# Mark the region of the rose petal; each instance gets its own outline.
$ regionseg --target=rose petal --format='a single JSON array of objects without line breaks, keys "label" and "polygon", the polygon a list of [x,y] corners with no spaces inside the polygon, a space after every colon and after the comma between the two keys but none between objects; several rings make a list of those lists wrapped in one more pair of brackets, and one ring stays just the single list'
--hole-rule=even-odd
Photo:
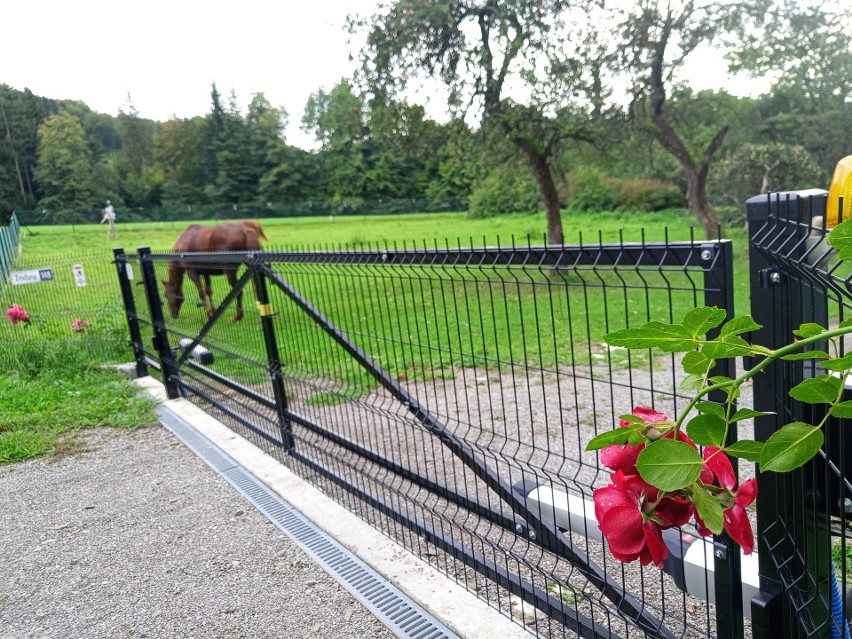
[{"label": "rose petal", "polygon": [[646,536],[643,530],[643,518],[637,507],[634,505],[614,507],[607,511],[599,522],[599,526],[611,549],[622,554],[638,554],[646,544]]},{"label": "rose petal", "polygon": [[718,447],[708,447],[704,449],[703,456],[706,466],[710,468],[719,481],[721,486],[731,490],[737,485],[737,477],[730,460],[725,453],[721,451]]},{"label": "rose petal", "polygon": [[736,505],[744,508],[752,503],[755,499],[757,495],[757,484],[755,478],[751,478],[745,482],[737,489],[735,501]]},{"label": "rose petal", "polygon": [[724,528],[735,542],[740,545],[746,555],[751,554],[754,548],[754,537],[749,518],[744,508],[738,505],[724,511]]}]

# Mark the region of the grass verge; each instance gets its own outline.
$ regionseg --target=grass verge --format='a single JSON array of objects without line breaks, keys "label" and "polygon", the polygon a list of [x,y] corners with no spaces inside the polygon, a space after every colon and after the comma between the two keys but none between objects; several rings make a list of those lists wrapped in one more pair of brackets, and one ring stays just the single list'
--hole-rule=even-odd
[{"label": "grass verge", "polygon": [[32,344],[8,344],[0,353],[0,378],[0,463],[16,462],[58,451],[69,452],[74,450],[77,433],[82,429],[100,427],[136,428],[154,423],[153,402],[137,395],[136,389],[117,371],[105,369],[81,359],[75,343],[51,341],[34,348]]}]

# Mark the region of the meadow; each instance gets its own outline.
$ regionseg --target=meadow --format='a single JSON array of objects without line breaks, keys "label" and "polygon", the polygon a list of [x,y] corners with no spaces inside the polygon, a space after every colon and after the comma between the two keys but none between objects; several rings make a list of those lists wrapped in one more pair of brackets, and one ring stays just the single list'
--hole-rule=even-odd
[{"label": "meadow", "polygon": [[[49,283],[7,287],[0,291],[0,305],[22,304],[33,317],[29,325],[0,323],[5,386],[22,384],[25,379],[33,390],[44,384],[45,400],[38,404],[40,412],[54,405],[60,417],[34,421],[33,437],[27,438],[24,418],[33,407],[0,399],[0,450],[0,462],[45,453],[77,428],[103,422],[126,423],[125,415],[137,415],[136,424],[153,419],[144,409],[106,412],[97,419],[74,419],[74,411],[57,399],[57,392],[70,402],[88,402],[86,388],[111,387],[98,365],[130,360],[127,332],[111,250],[118,245],[130,254],[143,245],[155,251],[168,251],[187,222],[118,224],[118,240],[108,239],[104,225],[37,226],[21,228],[21,251],[15,269],[53,267],[57,280]],[[270,250],[385,247],[480,246],[544,243],[542,213],[473,219],[463,214],[446,213],[364,217],[358,216],[262,220]],[[525,344],[523,356],[536,365],[553,365],[553,353],[581,353],[587,360],[593,356],[589,346],[611,314],[626,313],[618,292],[609,303],[591,300],[582,313],[572,318],[571,331],[557,329],[562,318],[552,318],[568,309],[527,303],[537,290],[548,289],[545,274],[540,281],[511,290],[505,318],[478,310],[482,303],[472,298],[477,291],[488,292],[486,283],[472,281],[457,288],[444,312],[449,313],[463,304],[479,316],[478,340],[462,344],[462,336],[447,333],[442,347],[457,356],[446,361],[413,363],[405,349],[388,347],[391,340],[384,337],[383,366],[410,378],[442,375],[453,366],[468,366],[487,361],[493,352],[512,354],[511,327],[523,324],[539,327],[547,347],[535,353]],[[344,323],[358,317],[373,324],[366,330],[374,335],[395,335],[414,323],[410,316],[431,316],[439,324],[444,321],[430,300],[396,306],[388,299],[377,304],[376,291],[365,288],[354,295],[344,287],[359,284],[359,278],[335,282],[315,273],[299,272],[287,276],[324,299],[326,313]],[[693,217],[683,210],[654,213],[563,214],[566,243],[626,242],[701,239],[701,229],[693,229]],[[317,348],[289,351],[286,360],[308,371],[322,371],[360,387],[369,381],[345,362],[335,362],[326,350]],[[747,312],[748,280],[746,237],[740,228],[726,230],[734,245],[736,305],[740,313]],[[222,323],[215,336],[234,354],[256,351],[258,337],[248,335],[244,326]],[[649,317],[674,305],[676,318],[693,302],[688,294],[668,299],[666,291],[653,291],[646,300]],[[186,313],[170,327],[192,336],[200,320]],[[85,265],[86,286],[74,285],[74,265]],[[72,322],[85,319],[90,325],[81,334],[69,330]],[[216,370],[228,374],[229,362],[224,357]],[[224,278],[220,278],[218,300],[223,297]],[[73,379],[74,388],[64,388],[65,379]],[[45,422],[57,424],[57,428],[45,430]],[[259,369],[255,374],[262,380],[266,373]],[[641,286],[631,294],[642,296]],[[608,295],[603,288],[593,295]],[[131,400],[123,396],[118,405]]]}]

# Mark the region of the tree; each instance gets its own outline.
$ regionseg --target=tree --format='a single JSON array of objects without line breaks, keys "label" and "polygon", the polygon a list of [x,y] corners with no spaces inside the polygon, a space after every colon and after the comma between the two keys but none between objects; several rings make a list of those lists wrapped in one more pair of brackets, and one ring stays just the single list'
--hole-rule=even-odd
[{"label": "tree", "polygon": [[852,55],[848,35],[852,27],[852,14],[840,4],[831,2],[792,0],[779,0],[767,16],[765,28],[756,37],[748,39],[734,59],[734,68],[761,77],[776,77],[771,92],[760,99],[758,107],[763,118],[764,135],[774,142],[803,146],[820,166],[825,176],[830,176],[837,161],[852,150]]},{"label": "tree", "polygon": [[700,147],[691,149],[685,140],[684,133],[675,125],[670,98],[676,75],[686,59],[700,47],[721,39],[727,34],[738,32],[748,16],[747,9],[758,12],[760,2],[744,3],[722,3],[691,0],[681,3],[658,4],[657,0],[638,0],[634,6],[623,13],[620,26],[621,40],[615,44],[623,51],[620,61],[621,68],[630,76],[635,92],[633,108],[655,128],[657,139],[664,149],[676,159],[684,176],[688,207],[696,216],[709,239],[718,236],[718,220],[707,196],[707,182],[710,168],[730,129],[730,122],[724,120],[717,122],[712,133]]},{"label": "tree", "polygon": [[778,143],[768,144],[744,144],[725,157],[721,158],[711,184],[714,191],[727,198],[738,206],[743,206],[746,199],[752,196],[777,191],[811,188],[821,180],[823,172],[803,146]]},{"label": "tree", "polygon": [[302,120],[302,130],[313,133],[322,146],[319,159],[327,193],[336,204],[344,210],[354,198],[361,198],[364,193],[366,170],[364,162],[362,142],[366,139],[368,132],[365,121],[365,110],[361,96],[355,93],[349,81],[343,77],[331,91],[319,90],[309,97]]},{"label": "tree", "polygon": [[[478,113],[484,130],[495,126],[507,137],[527,161],[538,184],[545,207],[549,242],[561,243],[563,236],[559,199],[553,167],[562,143],[568,138],[587,137],[565,106],[571,94],[586,94],[592,104],[605,94],[591,51],[598,50],[592,37],[568,33],[565,21],[566,11],[581,4],[558,0],[531,2],[524,0],[465,0],[450,2],[431,0],[416,2],[398,0],[366,22],[353,23],[353,28],[366,28],[368,32],[367,46],[363,53],[363,67],[369,84],[380,92],[392,96],[405,89],[413,78],[428,76],[439,79],[449,90],[448,106],[461,116],[471,108]],[[530,97],[526,102],[508,99],[506,93],[510,83],[521,86]]]},{"label": "tree", "polygon": [[36,163],[38,146],[37,127],[46,115],[37,98],[27,89],[22,92],[17,91],[5,85],[0,85],[0,164],[10,179],[0,180],[0,201],[7,201],[10,209],[15,204],[30,206],[34,203],[37,196],[33,179],[33,169]]},{"label": "tree", "polygon": [[205,203],[204,188],[206,184],[204,142],[204,135],[207,122],[201,117],[197,116],[191,119],[183,119],[173,118],[165,122],[153,143],[153,156],[155,165],[162,177],[163,195],[165,200],[184,204]]},{"label": "tree", "polygon": [[64,112],[47,118],[38,129],[39,146],[38,163],[35,172],[35,177],[44,195],[38,204],[45,208],[79,208],[91,206],[94,200],[94,194],[92,186],[92,159],[83,128],[79,121],[68,113]]},{"label": "tree", "polygon": [[118,111],[117,126],[121,139],[121,149],[119,155],[119,167],[122,180],[122,197],[128,205],[137,206],[154,204],[153,197],[155,191],[149,183],[147,169],[151,166],[154,123],[140,118],[129,94],[127,104]]}]

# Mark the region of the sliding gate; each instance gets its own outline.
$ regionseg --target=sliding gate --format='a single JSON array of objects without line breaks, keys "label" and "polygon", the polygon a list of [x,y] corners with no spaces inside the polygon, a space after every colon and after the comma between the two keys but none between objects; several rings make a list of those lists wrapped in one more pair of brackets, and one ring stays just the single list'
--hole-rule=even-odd
[{"label": "sliding gate", "polygon": [[[584,446],[635,406],[649,406],[675,417],[688,401],[677,390],[683,374],[673,357],[606,347],[601,334],[656,319],[677,320],[691,306],[708,304],[732,310],[730,242],[666,241],[568,246],[454,247],[369,247],[358,250],[267,251],[262,253],[154,254],[146,249],[115,255],[139,372],[160,374],[170,397],[186,396],[392,538],[541,637],[739,637],[744,633],[739,551],[722,541],[700,544],[698,577],[686,575],[682,559],[696,539],[685,533],[667,538],[672,555],[665,570],[618,562],[609,554],[594,520],[591,491],[607,483],[610,474]],[[205,268],[238,268],[237,283],[232,291],[222,276],[212,277],[212,297],[218,308],[209,320],[193,283],[183,281],[179,317],[170,317],[161,282],[168,279],[170,261]],[[242,290],[246,316],[234,322],[236,298]]]}]

